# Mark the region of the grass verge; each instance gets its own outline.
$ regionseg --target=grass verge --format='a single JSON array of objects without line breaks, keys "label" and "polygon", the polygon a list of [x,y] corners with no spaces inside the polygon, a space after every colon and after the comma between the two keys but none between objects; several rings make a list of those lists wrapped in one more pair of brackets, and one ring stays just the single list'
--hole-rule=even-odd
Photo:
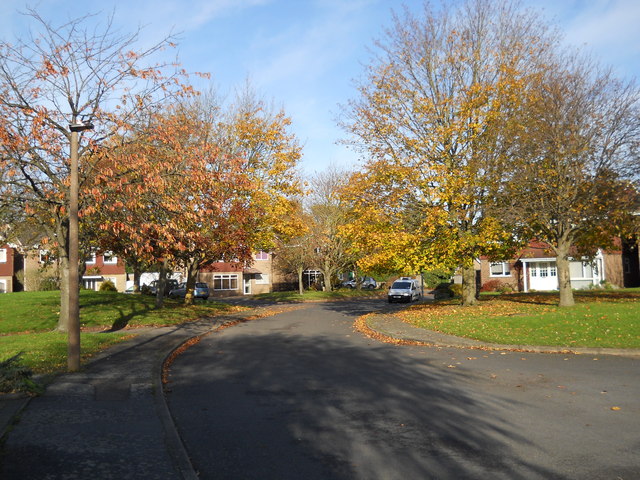
[{"label": "grass verge", "polygon": [[[113,292],[80,291],[80,309],[82,360],[86,360],[102,350],[134,335],[137,328],[143,327],[175,325],[200,318],[239,311],[245,308],[214,302],[201,302],[185,307],[181,301],[166,299],[164,309],[156,309],[154,297],[139,295],[129,295]],[[66,334],[55,331],[58,321],[60,292],[19,292],[0,295],[0,361],[22,352],[21,363],[36,373],[54,373],[66,369],[67,341]]]},{"label": "grass verge", "polygon": [[576,306],[561,308],[557,306],[558,293],[537,293],[482,296],[478,305],[470,307],[461,307],[457,299],[416,305],[396,314],[404,321],[418,327],[449,334],[500,344],[575,347],[602,347],[607,348],[640,349],[640,288],[612,291],[587,291],[575,293]]},{"label": "grass verge", "polygon": [[356,297],[377,297],[382,295],[383,290],[361,290],[355,289],[343,288],[332,291],[318,291],[312,290],[306,291],[301,295],[297,292],[288,291],[286,292],[275,292],[255,295],[253,298],[260,300],[282,302],[290,303],[295,302],[333,300],[346,299]]}]

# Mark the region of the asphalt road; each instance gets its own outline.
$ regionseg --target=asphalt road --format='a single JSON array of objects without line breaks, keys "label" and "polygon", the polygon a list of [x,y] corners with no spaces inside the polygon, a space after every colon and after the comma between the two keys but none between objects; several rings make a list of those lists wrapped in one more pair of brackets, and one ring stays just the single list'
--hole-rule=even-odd
[{"label": "asphalt road", "polygon": [[302,309],[236,326],[206,337],[175,360],[171,371],[168,398],[171,411],[194,466],[202,479],[485,479],[640,479],[640,360],[622,357],[502,352],[429,347],[392,346],[369,339],[352,330],[355,316],[374,309],[389,308],[379,300],[305,305]]}]

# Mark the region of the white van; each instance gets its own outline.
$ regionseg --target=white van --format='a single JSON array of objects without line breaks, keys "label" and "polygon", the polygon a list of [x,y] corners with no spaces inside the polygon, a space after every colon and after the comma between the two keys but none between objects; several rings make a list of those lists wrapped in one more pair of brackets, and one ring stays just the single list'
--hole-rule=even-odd
[{"label": "white van", "polygon": [[393,282],[388,292],[388,302],[390,303],[397,302],[410,302],[414,300],[418,300],[421,296],[421,289],[416,280],[407,277],[403,277]]}]

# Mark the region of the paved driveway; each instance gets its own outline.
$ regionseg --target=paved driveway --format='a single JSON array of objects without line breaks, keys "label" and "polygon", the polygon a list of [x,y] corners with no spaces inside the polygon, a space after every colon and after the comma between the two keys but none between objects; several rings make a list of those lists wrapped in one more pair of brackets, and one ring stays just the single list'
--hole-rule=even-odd
[{"label": "paved driveway", "polygon": [[620,357],[496,352],[444,348],[395,346],[378,343],[352,330],[354,317],[371,309],[388,308],[379,300],[349,302],[314,304],[273,317],[242,324],[204,338],[175,361],[170,376],[168,403],[194,466],[203,479],[506,479],[640,479],[640,360]]}]

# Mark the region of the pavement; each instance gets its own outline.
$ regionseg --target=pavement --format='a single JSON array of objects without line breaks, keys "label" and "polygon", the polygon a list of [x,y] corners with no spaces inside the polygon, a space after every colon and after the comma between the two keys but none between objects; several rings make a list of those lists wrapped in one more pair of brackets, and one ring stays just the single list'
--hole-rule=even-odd
[{"label": "pavement", "polygon": [[[5,480],[24,479],[197,479],[166,404],[161,381],[163,363],[175,349],[191,338],[206,334],[223,324],[247,318],[252,312],[209,318],[175,327],[139,329],[135,337],[109,349],[93,359],[80,372],[60,375],[48,384],[44,395],[31,398],[13,395],[0,395],[0,433],[2,440],[0,455],[0,478]],[[368,317],[366,325],[382,337],[445,347],[500,349],[551,353],[559,350],[542,347],[493,345],[425,330],[411,326],[390,315],[381,314]],[[586,349],[571,349],[572,353],[581,354],[640,356],[640,350]]]}]

